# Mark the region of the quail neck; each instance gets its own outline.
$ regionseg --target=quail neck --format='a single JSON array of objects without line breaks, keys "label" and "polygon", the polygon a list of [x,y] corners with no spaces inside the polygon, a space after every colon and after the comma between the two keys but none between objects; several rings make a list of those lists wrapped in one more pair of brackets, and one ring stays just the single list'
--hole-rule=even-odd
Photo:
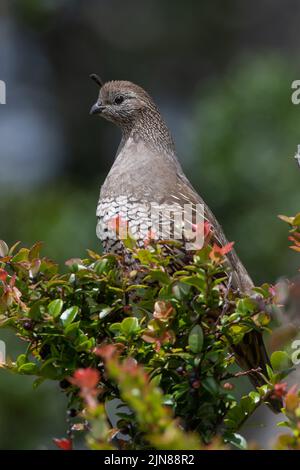
[{"label": "quail neck", "polygon": [[131,138],[136,141],[140,139],[153,151],[161,152],[171,156],[175,155],[175,149],[173,140],[169,130],[164,121],[160,113],[154,104],[149,103],[132,121],[121,123],[122,137],[122,142],[124,143]]}]

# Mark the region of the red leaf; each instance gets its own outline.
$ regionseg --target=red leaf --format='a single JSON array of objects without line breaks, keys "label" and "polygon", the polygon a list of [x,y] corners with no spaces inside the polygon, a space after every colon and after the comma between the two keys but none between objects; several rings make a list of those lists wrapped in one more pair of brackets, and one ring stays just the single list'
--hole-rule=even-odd
[{"label": "red leaf", "polygon": [[231,242],[227,244],[221,248],[221,254],[224,255],[231,251],[234,244],[234,242]]},{"label": "red leaf", "polygon": [[99,356],[106,360],[109,360],[116,355],[117,351],[115,345],[109,344],[105,344],[96,348],[95,347],[94,353]]},{"label": "red leaf", "polygon": [[285,396],[287,393],[287,383],[277,383],[279,384],[275,384],[274,389],[273,396],[276,396],[277,398],[281,398]]},{"label": "red leaf", "polygon": [[218,260],[224,256],[229,252],[231,251],[234,244],[234,242],[231,242],[221,247],[214,243],[212,250],[209,255],[212,260]]},{"label": "red leaf", "polygon": [[8,275],[8,274],[4,269],[0,269],[0,280],[4,282],[5,282]]},{"label": "red leaf", "polygon": [[276,291],[276,287],[272,285],[270,285],[268,289],[268,290],[272,297],[275,297],[277,292]]},{"label": "red leaf", "polygon": [[154,229],[150,229],[147,234],[145,238],[144,243],[145,247],[148,247],[151,243],[152,241],[157,239],[158,238]]},{"label": "red leaf", "polygon": [[300,241],[295,238],[296,237],[290,236],[289,235],[288,239],[293,242],[298,246],[300,246]]},{"label": "red leaf", "polygon": [[212,231],[212,225],[207,221],[205,221],[204,224],[204,238],[206,239],[208,236]]},{"label": "red leaf", "polygon": [[202,235],[203,233],[203,236],[205,244],[206,244],[209,242],[213,232],[212,225],[207,221],[196,224],[192,224],[192,229],[196,234],[197,235]]},{"label": "red leaf", "polygon": [[100,375],[99,371],[95,369],[90,368],[82,369],[84,368],[80,369],[77,369],[71,378],[69,379],[72,384],[77,386],[80,388],[92,389],[95,388],[100,380]]},{"label": "red leaf", "polygon": [[15,284],[16,280],[16,274],[14,273],[10,280],[9,284],[11,288],[13,288]]},{"label": "red leaf", "polygon": [[53,440],[57,447],[63,450],[73,450],[73,444],[71,439],[63,438],[62,439],[54,438]]},{"label": "red leaf", "polygon": [[134,373],[137,371],[138,367],[137,361],[133,358],[131,357],[129,357],[123,362],[122,367],[124,371],[130,374]]},{"label": "red leaf", "polygon": [[146,333],[142,335],[142,338],[145,342],[150,343],[154,343],[158,340],[157,339],[155,335],[155,333],[151,332],[147,333],[146,331]]},{"label": "red leaf", "polygon": [[153,317],[160,320],[165,321],[163,320],[167,321],[172,315],[174,311],[174,310],[171,304],[164,301],[156,301],[155,303]]}]

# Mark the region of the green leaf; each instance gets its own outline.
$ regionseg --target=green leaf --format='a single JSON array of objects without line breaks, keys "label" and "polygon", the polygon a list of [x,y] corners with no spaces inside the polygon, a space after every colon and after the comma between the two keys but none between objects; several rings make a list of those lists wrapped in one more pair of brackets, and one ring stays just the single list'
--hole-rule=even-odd
[{"label": "green leaf", "polygon": [[5,257],[9,253],[9,249],[8,246],[4,240],[0,240],[0,257]]},{"label": "green leaf", "polygon": [[73,273],[77,273],[80,269],[85,269],[85,268],[82,264],[82,260],[79,258],[71,258],[65,262],[65,265],[68,266],[69,270]]},{"label": "green leaf", "polygon": [[75,319],[77,315],[79,310],[77,306],[74,306],[69,308],[62,313],[60,317],[62,323],[65,327],[72,323],[74,319]]},{"label": "green leaf", "polygon": [[29,256],[28,257],[30,261],[34,261],[32,260],[37,259],[40,257],[40,250],[43,244],[42,242],[36,242],[32,247],[29,252]]},{"label": "green leaf", "polygon": [[294,217],[290,217],[283,215],[278,215],[278,218],[287,223],[291,225],[295,224],[294,223]]},{"label": "green leaf", "polygon": [[150,279],[152,279],[161,283],[162,284],[169,284],[170,280],[168,274],[158,269],[154,270],[150,270],[148,275],[146,276],[144,280],[147,281]]},{"label": "green leaf", "polygon": [[281,427],[290,427],[290,422],[288,421],[281,421],[277,423],[276,422],[276,426]]},{"label": "green leaf", "polygon": [[28,261],[29,250],[25,248],[21,248],[17,254],[12,258],[12,262],[17,262]]},{"label": "green leaf", "polygon": [[266,283],[259,287],[256,287],[252,288],[253,291],[258,293],[258,294],[262,295],[263,298],[267,298],[270,297],[270,293],[269,289],[270,285]]},{"label": "green leaf", "polygon": [[229,315],[228,320],[229,323],[230,321],[230,323],[235,321],[239,321],[241,317],[240,314],[241,313],[234,312],[236,313],[231,313],[233,314]]},{"label": "green leaf", "polygon": [[60,299],[56,299],[49,303],[48,307],[48,311],[50,315],[54,318],[58,317],[61,313],[63,306],[63,301]]},{"label": "green leaf", "polygon": [[18,372],[20,373],[29,374],[36,374],[36,373],[38,369],[36,364],[32,362],[29,362],[22,365],[18,368]]},{"label": "green leaf", "polygon": [[157,374],[159,375],[156,375],[152,378],[150,382],[155,386],[159,386],[160,382],[161,382],[162,374]]},{"label": "green leaf", "polygon": [[260,401],[261,398],[259,393],[254,391],[251,391],[249,394],[249,396],[255,405],[257,405]]},{"label": "green leaf", "polygon": [[[231,326],[229,330],[232,335],[242,335],[246,333],[249,329],[250,328],[245,325],[241,325],[235,324]],[[240,339],[239,337],[238,340]]]},{"label": "green leaf", "polygon": [[246,450],[247,448],[247,443],[244,437],[239,434],[235,433],[231,433],[233,434],[226,434],[224,437],[225,442],[227,442],[241,450]]},{"label": "green leaf", "polygon": [[139,249],[136,254],[138,259],[141,263],[142,264],[148,265],[156,260],[155,255],[154,255],[147,249]]},{"label": "green leaf", "polygon": [[181,300],[182,300],[185,298],[186,298],[190,291],[191,286],[187,284],[179,282],[175,283],[172,288],[173,295],[174,295],[176,299]]},{"label": "green leaf", "polygon": [[125,247],[129,249],[129,250],[133,250],[137,245],[137,243],[135,239],[128,233],[128,234],[127,238],[123,239],[122,241]]},{"label": "green leaf", "polygon": [[[254,400],[250,395],[248,396],[243,396],[240,401],[240,406],[245,416],[248,415],[250,415],[254,410],[256,406],[257,400],[257,399],[256,395]],[[259,399],[260,401],[260,396]]]},{"label": "green leaf", "polygon": [[138,331],[140,327],[139,326],[138,319],[135,317],[128,317],[123,320],[120,326],[121,327],[121,331],[125,336],[129,336],[134,334]]},{"label": "green leaf", "polygon": [[119,321],[118,323],[114,323],[109,326],[109,331],[110,331],[115,334],[119,334],[121,330],[121,324]]},{"label": "green leaf", "polygon": [[135,285],[131,285],[127,287],[126,292],[128,292],[140,289],[147,289],[150,287],[144,284],[133,284]]},{"label": "green leaf", "polygon": [[196,275],[193,276],[189,276],[183,277],[181,278],[181,282],[195,287],[201,291],[204,291],[205,287],[205,280]]},{"label": "green leaf", "polygon": [[108,315],[113,311],[113,308],[111,307],[106,306],[100,311],[99,315],[99,319],[103,319],[104,318]]},{"label": "green leaf", "polygon": [[45,307],[43,303],[43,300],[39,300],[35,302],[32,305],[28,314],[29,317],[34,320],[40,320],[42,316],[45,312]]},{"label": "green leaf", "polygon": [[267,364],[266,363],[266,368],[268,376],[269,379],[272,380],[274,376],[274,373],[271,367]]},{"label": "green leaf", "polygon": [[19,355],[16,361],[16,366],[17,364],[18,369],[24,364],[26,363],[27,358],[25,354],[20,354],[22,355]]},{"label": "green leaf", "polygon": [[294,217],[293,224],[295,226],[296,226],[300,225],[300,213],[299,213]]},{"label": "green leaf", "polygon": [[93,338],[89,338],[89,339],[85,337],[86,338],[81,338],[81,340],[77,346],[76,349],[80,351],[91,351],[95,346],[95,339]]},{"label": "green leaf", "polygon": [[188,344],[190,348],[191,351],[196,354],[201,352],[203,345],[204,336],[203,335],[203,331],[200,325],[195,325],[191,331],[188,338]]},{"label": "green leaf", "polygon": [[107,257],[96,262],[94,266],[94,271],[99,275],[101,275],[107,271],[109,267],[109,260]]},{"label": "green leaf", "polygon": [[218,395],[219,391],[219,386],[215,379],[212,377],[207,377],[201,382],[202,384],[202,385],[206,390],[208,392],[212,395]]},{"label": "green leaf", "polygon": [[256,307],[256,302],[251,299],[247,298],[243,298],[243,299],[238,300],[237,305],[237,312],[243,315],[246,315],[255,311]]},{"label": "green leaf", "polygon": [[266,384],[262,386],[257,389],[261,397],[263,397],[268,393],[269,389],[269,388],[268,384]]},{"label": "green leaf", "polygon": [[225,423],[227,428],[234,430],[238,428],[240,424],[243,420],[245,416],[244,412],[239,404],[236,404],[228,411],[224,420],[224,424]]},{"label": "green leaf", "polygon": [[165,405],[170,406],[174,406],[174,399],[172,395],[164,395],[162,399],[163,401],[161,402]]},{"label": "green leaf", "polygon": [[80,321],[76,321],[78,322],[71,323],[66,326],[65,326],[64,330],[64,334],[69,336],[72,335],[76,334],[78,329],[79,329],[80,325]]},{"label": "green leaf", "polygon": [[97,253],[90,249],[88,249],[86,250],[88,254],[91,259],[97,260],[101,259],[101,256]]},{"label": "green leaf", "polygon": [[288,355],[285,351],[275,351],[271,356],[270,361],[271,359],[271,364],[273,369],[277,371],[281,371],[289,368],[292,364],[291,360]]}]

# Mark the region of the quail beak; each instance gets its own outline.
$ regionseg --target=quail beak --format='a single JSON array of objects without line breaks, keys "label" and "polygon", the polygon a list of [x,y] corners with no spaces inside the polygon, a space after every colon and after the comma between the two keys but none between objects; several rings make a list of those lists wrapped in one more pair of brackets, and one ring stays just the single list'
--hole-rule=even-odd
[{"label": "quail beak", "polygon": [[101,114],[105,107],[105,106],[100,105],[99,103],[95,103],[91,108],[90,111],[90,115],[94,115]]}]

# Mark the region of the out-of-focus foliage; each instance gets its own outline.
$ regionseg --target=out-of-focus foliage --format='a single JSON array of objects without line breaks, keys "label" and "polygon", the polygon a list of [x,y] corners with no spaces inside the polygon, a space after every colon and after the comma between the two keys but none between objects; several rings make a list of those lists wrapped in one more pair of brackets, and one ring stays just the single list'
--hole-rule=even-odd
[{"label": "out-of-focus foliage", "polygon": [[289,232],[290,234],[288,238],[292,243],[290,247],[293,251],[300,252],[300,214],[299,212],[296,216],[292,217],[291,217],[280,215],[279,218],[290,225],[290,230]]},{"label": "out-of-focus foliage", "polygon": [[[100,246],[96,237],[95,220],[95,205],[98,195],[98,189],[84,188],[80,189],[57,181],[55,187],[51,186],[44,191],[41,187],[40,192],[30,192],[23,195],[27,203],[23,204],[19,194],[13,191],[0,200],[0,211],[2,220],[9,221],[1,226],[1,237],[11,240],[12,244],[21,239],[29,245],[37,233],[39,239],[45,241],[46,254],[62,263],[66,259],[75,255],[84,256],[86,244],[95,249]],[[16,234],[12,239],[12,233]]]},{"label": "out-of-focus foliage", "polygon": [[[0,435],[1,449],[28,449],[33,448],[33,441],[35,449],[42,449],[49,448],[54,446],[49,445],[49,436],[64,434],[67,430],[66,415],[66,408],[67,402],[65,397],[58,388],[56,384],[50,382],[36,390],[32,389],[33,378],[29,376],[19,376],[13,375],[7,371],[1,369],[0,392],[2,404],[0,418]],[[14,346],[14,355],[23,353],[24,345],[12,337],[12,333],[1,331],[1,339],[11,346],[6,353],[10,354]],[[24,423],[24,428],[20,430],[20,423]]]},{"label": "out-of-focus foliage", "polygon": [[[228,276],[223,267],[224,255],[231,247],[209,246],[209,236],[204,247],[195,254],[193,263],[172,274],[168,270],[174,255],[166,255],[164,246],[150,241],[145,249],[137,249],[132,239],[128,241],[128,247],[140,263],[136,271],[128,271],[120,266],[118,257],[111,254],[102,256],[90,250],[86,259],[73,258],[67,262],[68,273],[60,275],[58,267],[52,260],[40,256],[41,243],[37,243],[30,249],[15,246],[9,249],[5,242],[0,242],[1,279],[0,296],[1,327],[12,329],[27,346],[14,362],[8,362],[7,367],[15,373],[35,376],[35,388],[47,379],[58,381],[68,397],[69,415],[77,419],[68,430],[71,438],[75,431],[86,430],[86,419],[90,419],[93,428],[88,438],[88,445],[93,448],[105,448],[118,447],[135,449],[146,448],[169,449],[182,448],[195,449],[211,443],[217,433],[221,440],[214,444],[219,447],[222,441],[245,449],[247,443],[237,432],[242,424],[260,404],[272,395],[277,396],[276,385],[289,371],[290,361],[286,353],[278,351],[272,354],[271,363],[264,385],[238,401],[232,392],[233,386],[229,379],[241,376],[232,370],[235,360],[230,346],[241,343],[245,334],[255,330],[263,331],[268,330],[273,299],[272,289],[266,284],[255,290],[257,297],[250,297],[224,287],[222,282]],[[112,428],[104,406],[117,397],[121,402],[117,425]],[[57,444],[62,448],[71,447],[71,441],[58,440]]]},{"label": "out-of-focus foliage", "polygon": [[285,401],[285,407],[283,411],[285,415],[286,419],[278,424],[280,426],[289,428],[291,432],[289,433],[282,434],[278,437],[275,448],[278,450],[300,450],[300,391],[297,391],[296,385],[287,391],[286,386],[281,388],[281,392],[284,397]]},{"label": "out-of-focus foliage", "polygon": [[296,266],[292,256],[275,256],[286,249],[284,228],[273,215],[282,212],[294,213],[298,208],[300,175],[294,156],[299,141],[300,113],[298,107],[292,104],[290,85],[297,74],[294,66],[276,56],[262,57],[261,58],[249,55],[240,64],[232,65],[224,77],[206,85],[201,84],[195,120],[191,127],[191,139],[194,143],[193,159],[194,167],[192,175],[194,184],[199,187],[230,234],[242,251],[242,257],[251,274],[259,281],[275,279],[285,273],[291,274]]},{"label": "out-of-focus foliage", "polygon": [[[298,386],[294,385],[289,391],[286,384],[281,383],[275,386],[275,391],[284,398],[285,405],[283,412],[285,415],[286,419],[278,424],[280,426],[289,428],[291,432],[282,434],[278,437],[275,448],[279,450],[300,450],[300,390],[297,391]],[[290,232],[289,240],[293,243],[290,247],[293,251],[300,252],[300,212],[293,217],[279,216],[281,220],[288,223],[290,227]],[[289,298],[291,299],[295,295],[295,291],[298,291],[300,286],[299,283],[289,283]],[[298,365],[299,358],[299,349],[294,352],[294,360]],[[299,332],[299,326],[295,331]]]}]

